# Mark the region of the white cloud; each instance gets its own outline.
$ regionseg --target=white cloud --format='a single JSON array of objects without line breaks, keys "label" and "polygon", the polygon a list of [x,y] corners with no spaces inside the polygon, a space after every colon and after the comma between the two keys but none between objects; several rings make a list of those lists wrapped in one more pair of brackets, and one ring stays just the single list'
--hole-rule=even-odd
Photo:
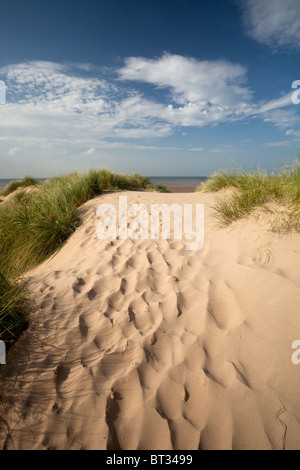
[{"label": "white cloud", "polygon": [[[1,153],[17,158],[18,149],[22,150],[21,154],[24,158],[37,158],[47,169],[53,160],[62,167],[68,158],[77,156],[87,163],[89,158],[97,161],[109,151],[111,155],[119,150],[178,150],[178,147],[168,148],[150,143],[144,139],[163,138],[182,131],[188,127],[214,126],[220,123],[229,123],[254,118],[259,118],[285,130],[299,127],[299,117],[296,106],[292,105],[288,95],[263,103],[254,103],[251,90],[246,86],[246,69],[240,65],[224,61],[202,61],[177,55],[164,54],[160,59],[127,58],[122,68],[118,70],[118,80],[108,79],[108,73],[102,78],[99,70],[87,64],[59,64],[41,61],[10,65],[0,69],[0,76],[4,78],[7,86],[7,104],[1,107],[0,119],[1,137]],[[163,90],[161,101],[134,89],[135,81],[145,82]],[[195,148],[190,151],[201,151],[201,148]]]},{"label": "white cloud", "polygon": [[264,122],[269,122],[277,127],[282,130],[284,130],[289,127],[293,126],[294,127],[300,127],[300,115],[296,113],[295,107],[291,108],[287,109],[273,109],[269,111],[262,114],[261,117]]},{"label": "white cloud", "polygon": [[247,101],[251,98],[251,94],[250,90],[242,85],[245,81],[246,69],[239,64],[233,64],[225,60],[209,61],[202,61],[178,55],[164,54],[160,59],[147,59],[139,57],[132,57],[125,60],[125,66],[119,70],[121,80],[136,80],[154,84],[159,87],[170,88],[172,92],[172,99],[176,104],[187,105],[191,106],[196,103],[200,105],[205,109],[209,103],[222,107],[236,105],[241,101]]},{"label": "white cloud", "polygon": [[292,93],[289,93],[277,99],[272,100],[262,105],[261,106],[259,110],[260,113],[265,113],[272,110],[277,109],[288,106],[292,103]]},{"label": "white cloud", "polygon": [[10,148],[8,152],[9,157],[10,156],[13,156],[21,151],[21,149],[17,147],[12,147],[14,148]]},{"label": "white cloud", "polygon": [[291,145],[291,141],[279,141],[275,142],[271,142],[264,144],[268,147],[284,147],[289,146]]},{"label": "white cloud", "polygon": [[300,130],[295,131],[294,129],[290,129],[286,131],[285,135],[289,136],[291,135],[295,137],[295,139],[296,141],[299,137],[300,139]]},{"label": "white cloud", "polygon": [[244,12],[244,20],[246,31],[253,39],[274,49],[291,47],[300,49],[300,0],[241,0]]},{"label": "white cloud", "polygon": [[95,148],[91,148],[86,151],[82,152],[82,155],[87,156],[93,155],[96,151],[96,149]]},{"label": "white cloud", "polygon": [[[227,61],[201,61],[191,58],[168,54],[164,54],[161,58],[151,59],[136,57],[126,58],[124,67],[119,70],[120,80],[146,82],[166,90],[169,101],[166,105],[150,102],[140,104],[144,110],[152,109],[152,117],[156,117],[166,121],[173,126],[192,126],[201,127],[209,125],[214,125],[224,122],[229,123],[257,116],[264,120],[272,122],[279,127],[286,127],[289,116],[294,123],[295,111],[282,113],[284,123],[275,115],[277,110],[292,105],[291,92],[268,102],[253,104],[252,97],[252,91],[245,85],[246,79],[246,69],[238,64],[233,64]],[[271,115],[272,110],[275,114]]]},{"label": "white cloud", "polygon": [[99,140],[97,143],[97,148],[92,148],[86,151],[82,152],[82,155],[88,156],[93,155],[98,151],[104,149],[119,149],[136,150],[153,151],[153,150],[157,151],[182,150],[182,147],[173,147],[167,146],[167,147],[151,145],[140,145],[135,143],[111,141]]},{"label": "white cloud", "polygon": [[228,153],[228,152],[232,153],[237,151],[237,149],[232,145],[226,144],[222,144],[224,145],[219,145],[218,147],[212,148],[207,151],[210,153],[216,154],[219,153]]},{"label": "white cloud", "polygon": [[166,97],[169,101],[164,107],[154,108],[154,113],[174,125],[185,126],[195,126],[199,127],[227,120],[236,120],[252,112],[251,102],[252,94],[251,90],[244,85],[246,78],[246,70],[243,66],[223,60],[209,61],[201,61],[191,58],[178,55],[165,54],[159,59],[149,59],[138,57],[126,58],[124,67],[119,70],[120,80],[146,82],[166,90]]},{"label": "white cloud", "polygon": [[[246,70],[238,64],[232,64],[226,61],[201,61],[176,55],[165,54],[159,59],[128,58],[119,72],[119,85],[97,77],[80,77],[81,67],[45,62],[32,62],[8,66],[0,69],[1,74],[5,75],[9,90],[7,104],[1,108],[0,124],[7,136],[12,128],[19,136],[36,138],[75,140],[79,135],[83,142],[105,138],[139,139],[169,136],[179,127],[213,125],[223,122],[234,122],[256,114],[262,115],[290,104],[289,95],[258,105],[252,102],[252,93],[243,83],[246,79]],[[154,102],[132,88],[121,87],[120,81],[146,81],[154,85],[164,88],[172,103]],[[84,71],[88,68],[84,63]],[[95,147],[89,144],[88,148]]]},{"label": "white cloud", "polygon": [[[6,134],[37,138],[46,138],[50,141],[65,138],[68,142],[80,136],[83,142],[106,137],[115,137],[134,138],[163,136],[172,133],[171,126],[164,122],[155,122],[150,126],[151,119],[155,120],[164,107],[159,105],[155,106],[132,90],[121,89],[112,82],[95,77],[80,76],[81,70],[79,66],[64,65],[46,62],[31,62],[22,64],[11,65],[0,69],[1,75],[5,76],[9,92],[6,106],[1,107],[0,122],[1,128]],[[88,66],[84,66],[85,72]]]}]

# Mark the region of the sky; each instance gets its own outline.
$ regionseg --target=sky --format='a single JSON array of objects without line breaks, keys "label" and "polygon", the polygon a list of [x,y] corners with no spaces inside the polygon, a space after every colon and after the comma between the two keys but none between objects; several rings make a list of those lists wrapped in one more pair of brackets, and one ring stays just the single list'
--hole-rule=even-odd
[{"label": "sky", "polygon": [[0,178],[18,178],[28,174],[34,177],[46,177],[105,166],[114,171],[125,173],[137,172],[149,176],[196,176],[209,175],[223,168],[265,169],[271,171],[292,163],[300,153],[300,0],[28,0],[11,0],[0,4],[0,94],[3,103],[3,82],[5,86],[5,104],[0,104]]}]

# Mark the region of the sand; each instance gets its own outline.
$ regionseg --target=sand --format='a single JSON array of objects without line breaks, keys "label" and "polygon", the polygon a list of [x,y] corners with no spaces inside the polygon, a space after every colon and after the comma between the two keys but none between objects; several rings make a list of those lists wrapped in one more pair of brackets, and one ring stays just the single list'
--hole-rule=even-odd
[{"label": "sand", "polygon": [[203,248],[197,251],[187,251],[183,240],[99,240],[96,235],[96,209],[99,204],[110,203],[117,207],[120,193],[114,192],[99,197],[84,204],[80,226],[57,255],[30,272],[28,278],[33,301],[31,324],[8,354],[6,366],[0,366],[1,379],[0,422],[0,449],[96,449],[103,450],[286,449],[300,449],[300,366],[292,363],[292,343],[300,337],[300,236],[296,234],[281,236],[268,230],[267,218],[242,220],[225,229],[216,228],[211,208],[214,198],[211,194],[192,193],[180,195],[138,192],[125,192],[129,204],[137,202],[145,204],[149,211],[151,203],[203,203],[205,207],[205,240]]},{"label": "sand", "polygon": [[167,190],[172,193],[192,193],[197,190],[197,186],[180,186],[164,185]]}]

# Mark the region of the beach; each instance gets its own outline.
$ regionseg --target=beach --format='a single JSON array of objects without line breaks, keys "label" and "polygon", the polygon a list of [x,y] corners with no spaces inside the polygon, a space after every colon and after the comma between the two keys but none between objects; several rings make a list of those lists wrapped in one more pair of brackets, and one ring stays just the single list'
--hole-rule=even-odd
[{"label": "beach", "polygon": [[186,177],[165,177],[161,176],[157,177],[152,177],[152,175],[149,179],[153,185],[160,185],[166,188],[169,192],[174,193],[191,193],[195,191],[199,187],[209,178],[205,176],[200,176],[192,177],[193,176]]},{"label": "beach", "polygon": [[[300,366],[292,362],[292,342],[299,340],[300,322],[300,234],[282,235],[269,230],[268,215],[254,214],[225,228],[218,228],[212,209],[216,196],[210,193],[167,194],[151,192],[114,191],[92,199],[82,206],[80,225],[57,254],[26,274],[32,301],[30,325],[7,355],[7,365],[1,366],[0,449],[119,450],[300,449]],[[171,239],[151,239],[149,229],[149,239],[99,239],[96,232],[99,221],[96,212],[99,204],[112,204],[118,211],[120,195],[127,197],[128,204],[143,204],[150,214],[152,204],[204,204],[204,244],[200,250],[186,250],[186,240],[175,239],[171,223]]]}]

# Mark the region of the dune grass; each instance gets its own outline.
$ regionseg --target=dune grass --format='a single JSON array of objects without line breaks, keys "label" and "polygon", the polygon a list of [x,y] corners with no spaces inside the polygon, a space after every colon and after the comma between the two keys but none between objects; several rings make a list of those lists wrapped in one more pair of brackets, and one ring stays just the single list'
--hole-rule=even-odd
[{"label": "dune grass", "polygon": [[13,282],[9,282],[0,266],[0,340],[5,342],[8,349],[13,344],[20,334],[28,325],[28,313],[29,311],[27,303],[27,293],[26,286],[23,281]]},{"label": "dune grass", "polygon": [[37,190],[31,193],[21,191],[0,207],[0,242],[1,246],[0,261],[6,275],[10,278],[17,277],[55,253],[75,230],[79,221],[79,213],[78,208],[86,201],[108,190],[153,190],[148,178],[135,174],[131,175],[117,174],[105,169],[100,170],[91,170],[85,174],[74,173],[64,176],[52,178],[39,185]]},{"label": "dune grass", "polygon": [[[216,192],[228,188],[234,189],[230,194],[219,196],[214,207],[217,217],[221,225],[225,226],[231,224],[232,222],[248,215],[259,207],[266,209],[274,215],[272,229],[278,231],[295,231],[300,232],[300,161],[291,166],[280,170],[276,173],[268,173],[264,171],[260,171],[252,173],[241,170],[225,170],[212,176],[199,190],[204,191]],[[284,210],[278,210],[280,208]]]},{"label": "dune grass", "polygon": [[29,176],[26,176],[20,180],[13,181],[8,184],[1,193],[2,196],[6,196],[10,194],[19,188],[26,188],[26,187],[39,184],[39,182],[33,178]]},{"label": "dune grass", "polygon": [[[32,192],[20,191],[9,199],[0,205],[0,244],[1,248],[0,257],[0,339],[3,334],[8,342],[12,342],[26,324],[26,319],[24,315],[24,305],[26,305],[25,284],[18,281],[22,274],[56,253],[63,245],[79,224],[80,215],[79,208],[82,204],[105,191],[120,190],[158,190],[165,191],[163,187],[152,187],[148,178],[135,174],[131,175],[117,174],[103,168],[99,170],[91,170],[84,174],[74,173],[64,176],[54,177],[37,186],[36,190]],[[13,182],[5,189],[4,194],[8,195],[17,188],[24,187],[32,184],[33,179],[26,177],[19,183]]]}]

